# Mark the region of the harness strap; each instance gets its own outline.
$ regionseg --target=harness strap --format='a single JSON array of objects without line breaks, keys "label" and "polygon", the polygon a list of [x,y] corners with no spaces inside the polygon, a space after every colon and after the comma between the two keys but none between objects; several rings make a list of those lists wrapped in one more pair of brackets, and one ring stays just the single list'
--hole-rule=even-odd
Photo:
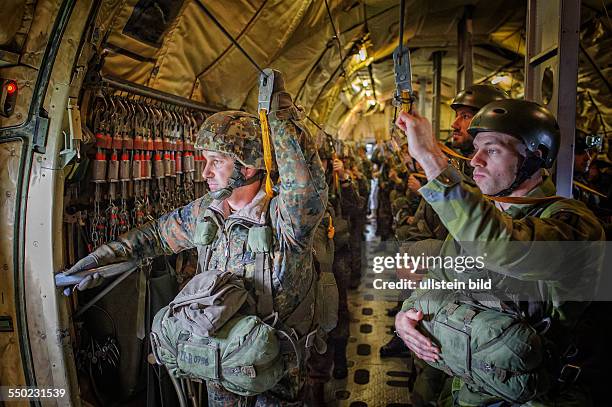
[{"label": "harness strap", "polygon": [[574,179],[573,184],[579,188],[595,194],[601,197],[606,198],[608,197],[604,194],[582,183],[578,181],[575,180]]},{"label": "harness strap", "polygon": [[438,143],[439,146],[442,151],[446,154],[459,159],[469,161],[472,159],[470,158],[462,155],[453,150],[444,144],[442,143]]},{"label": "harness strap", "polygon": [[483,195],[487,200],[504,203],[519,204],[537,204],[550,203],[561,200],[565,198],[560,196],[538,197],[521,197],[499,196],[493,196]]},{"label": "harness strap", "polygon": [[255,263],[254,282],[257,299],[257,314],[265,318],[269,316],[274,312],[273,305],[272,280],[272,270],[270,265],[271,263],[268,252],[257,252],[255,255]]},{"label": "harness strap", "polygon": [[266,109],[263,108],[259,110],[259,115],[262,131],[262,139],[264,158],[264,162],[266,170],[265,190],[268,197],[272,199],[273,193],[273,187],[271,179],[272,163],[271,143],[270,138],[270,132]]}]

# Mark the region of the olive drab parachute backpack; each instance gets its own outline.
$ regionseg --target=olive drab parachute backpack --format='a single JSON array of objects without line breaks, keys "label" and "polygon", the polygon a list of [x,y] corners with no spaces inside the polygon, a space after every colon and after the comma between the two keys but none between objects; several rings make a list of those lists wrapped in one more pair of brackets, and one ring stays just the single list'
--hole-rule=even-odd
[{"label": "olive drab parachute backpack", "polygon": [[[273,308],[272,285],[273,251],[271,226],[253,226],[248,229],[248,250],[255,255],[255,268],[253,278],[255,301],[251,292],[246,291],[242,278],[228,271],[207,270],[195,276],[183,289],[170,305],[162,309],[155,317],[151,332],[152,349],[157,362],[166,366],[171,375],[181,378],[194,378],[215,381],[233,393],[246,396],[259,394],[272,388],[287,373],[298,374],[301,365],[312,346],[319,342],[317,335],[319,330],[312,330],[315,304],[325,292],[319,292],[320,281],[314,276],[306,297],[284,321],[277,321]],[[205,238],[203,254],[207,258],[207,254],[218,233],[211,221],[202,221],[196,225],[196,234],[200,233]],[[284,354],[294,354],[296,363],[288,366]],[[301,337],[296,332],[306,332]]]},{"label": "olive drab parachute backpack", "polygon": [[[422,325],[428,336],[434,338],[442,352],[440,361],[427,363],[453,376],[458,377],[472,388],[480,392],[501,398],[512,403],[524,403],[546,393],[550,388],[555,377],[552,372],[557,362],[553,358],[558,358],[556,345],[542,335],[528,322],[523,318],[518,310],[509,309],[508,305],[489,308],[480,305],[466,295],[459,292],[452,293],[428,290],[418,295],[414,302],[414,307],[424,313]],[[550,217],[553,208],[547,203],[562,201],[561,197],[553,196],[534,206],[527,215],[542,218]],[[459,391],[459,399],[478,404],[483,400],[473,400],[479,396],[464,388]]]},{"label": "olive drab parachute backpack", "polygon": [[218,382],[229,391],[246,396],[255,395],[271,389],[286,373],[281,351],[280,343],[276,329],[263,322],[258,317],[250,315],[238,315],[227,321],[213,337],[201,336],[188,332],[178,320],[170,312],[169,307],[165,307],[155,316],[151,334],[152,349],[157,362],[166,366],[170,374],[176,377],[184,377],[204,379]]},{"label": "olive drab parachute backpack", "polygon": [[[318,275],[318,284],[315,309],[315,320],[319,327],[323,332],[328,334],[337,326],[338,320],[338,314],[339,296],[337,284],[333,272],[333,267],[335,246],[335,229],[333,223],[333,211],[328,202],[328,207],[322,220],[316,229],[313,241],[313,262]],[[322,349],[316,349],[322,354],[326,351]]]},{"label": "olive drab parachute backpack", "polygon": [[420,324],[428,336],[434,338],[442,353],[439,361],[427,363],[451,376],[459,377],[467,384],[481,392],[498,397],[512,403],[524,403],[546,392],[550,385],[550,377],[546,368],[546,356],[543,340],[533,327],[515,313],[491,309],[476,305],[469,299],[454,293],[450,294],[428,290],[416,299],[414,307],[426,316]]}]

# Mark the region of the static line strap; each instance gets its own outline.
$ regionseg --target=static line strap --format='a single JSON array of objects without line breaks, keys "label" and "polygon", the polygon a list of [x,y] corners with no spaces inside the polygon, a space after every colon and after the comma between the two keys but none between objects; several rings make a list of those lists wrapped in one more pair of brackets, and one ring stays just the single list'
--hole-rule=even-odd
[{"label": "static line strap", "polygon": [[560,200],[565,198],[560,196],[538,197],[514,197],[508,196],[500,197],[496,197],[485,195],[483,196],[488,200],[502,203],[519,204],[539,204],[547,202],[552,202]]},{"label": "static line strap", "polygon": [[327,231],[327,235],[329,239],[333,239],[333,238],[335,234],[335,228],[333,225],[332,217],[333,216],[329,215],[329,225]]},{"label": "static line strap", "polygon": [[401,93],[401,107],[403,112],[409,113],[411,110],[412,105],[411,101],[412,99],[409,91],[407,90],[402,90]]},{"label": "static line strap", "polygon": [[[507,196],[501,197],[496,197],[487,195],[483,195],[487,200],[497,202],[503,203],[518,204],[539,204],[547,202],[553,202],[564,198],[560,196],[538,197],[511,197]],[[426,179],[428,177],[423,173],[416,172],[409,174],[418,178],[422,178]]]},{"label": "static line strap", "polygon": [[462,155],[453,150],[447,146],[440,142],[439,146],[444,153],[453,157],[464,160],[469,161],[472,159],[470,158]]},{"label": "static line strap", "polygon": [[267,117],[267,113],[265,109],[261,109],[259,112],[259,116],[262,130],[262,140],[264,156],[264,162],[266,170],[266,174],[265,187],[266,194],[270,199],[273,195],[273,187],[271,179],[272,161],[272,157],[270,137],[270,132],[269,125]]},{"label": "static line strap", "polygon": [[604,194],[580,182],[574,180],[573,183],[575,185],[579,188],[595,194],[601,197],[606,198],[608,197]]}]

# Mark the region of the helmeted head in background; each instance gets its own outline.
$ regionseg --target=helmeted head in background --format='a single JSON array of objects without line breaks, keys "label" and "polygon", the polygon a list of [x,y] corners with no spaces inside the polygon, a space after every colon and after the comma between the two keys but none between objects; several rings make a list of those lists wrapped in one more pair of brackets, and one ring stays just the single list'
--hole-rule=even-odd
[{"label": "helmeted head in background", "polygon": [[226,111],[213,114],[207,118],[198,133],[195,145],[196,149],[204,150],[207,163],[203,174],[211,190],[211,196],[216,199],[223,200],[230,196],[234,189],[247,185],[262,178],[263,172],[265,168],[261,127],[259,119],[255,115],[240,111]]},{"label": "helmeted head in background", "polygon": [[521,100],[506,99],[489,103],[475,115],[468,130],[474,138],[475,153],[470,163],[475,168],[473,178],[484,194],[499,196],[509,196],[513,191],[542,168],[551,168],[556,158],[560,142],[560,130],[556,120],[552,113],[537,103]]},{"label": "helmeted head in background", "polygon": [[577,128],[575,133],[574,156],[574,174],[577,175],[586,174],[589,170],[589,169],[593,156],[591,149],[594,147],[588,145],[587,140],[587,133]]},{"label": "helmeted head in background", "polygon": [[471,152],[473,148],[472,144],[473,138],[467,130],[474,115],[483,107],[489,103],[499,100],[509,99],[509,96],[502,90],[491,85],[477,84],[479,85],[473,85],[459,92],[452,101],[451,107],[456,113],[455,119],[451,125],[452,131],[452,146],[464,152]]}]

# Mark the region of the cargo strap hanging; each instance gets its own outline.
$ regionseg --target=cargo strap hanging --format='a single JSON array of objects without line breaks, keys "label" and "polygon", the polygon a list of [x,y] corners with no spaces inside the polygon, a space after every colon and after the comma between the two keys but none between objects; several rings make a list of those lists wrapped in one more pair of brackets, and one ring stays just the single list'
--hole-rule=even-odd
[{"label": "cargo strap hanging", "polygon": [[267,111],[264,109],[260,109],[259,114],[262,131],[262,138],[264,154],[264,160],[266,171],[265,188],[266,194],[270,199],[273,195],[271,175],[272,163],[272,158],[270,136],[269,124],[267,118]]},{"label": "cargo strap hanging", "polygon": [[580,182],[574,180],[573,183],[573,184],[579,188],[584,190],[595,194],[601,197],[606,198],[608,197],[604,194],[592,188],[591,188],[584,184]]},{"label": "cargo strap hanging", "polygon": [[453,157],[463,160],[469,161],[472,159],[470,158],[462,155],[453,150],[444,144],[440,142],[439,141],[439,146],[442,151],[446,154]]},{"label": "cargo strap hanging", "polygon": [[327,235],[329,239],[333,239],[335,234],[335,229],[333,223],[332,217],[333,216],[329,215],[329,225],[327,231]]},{"label": "cargo strap hanging", "polygon": [[265,188],[267,197],[271,198],[273,195],[271,175],[272,167],[272,156],[270,136],[270,130],[267,115],[270,111],[275,75],[274,71],[268,68],[260,72],[259,85],[258,109],[262,133],[262,140],[264,157],[264,161],[266,172]]}]

